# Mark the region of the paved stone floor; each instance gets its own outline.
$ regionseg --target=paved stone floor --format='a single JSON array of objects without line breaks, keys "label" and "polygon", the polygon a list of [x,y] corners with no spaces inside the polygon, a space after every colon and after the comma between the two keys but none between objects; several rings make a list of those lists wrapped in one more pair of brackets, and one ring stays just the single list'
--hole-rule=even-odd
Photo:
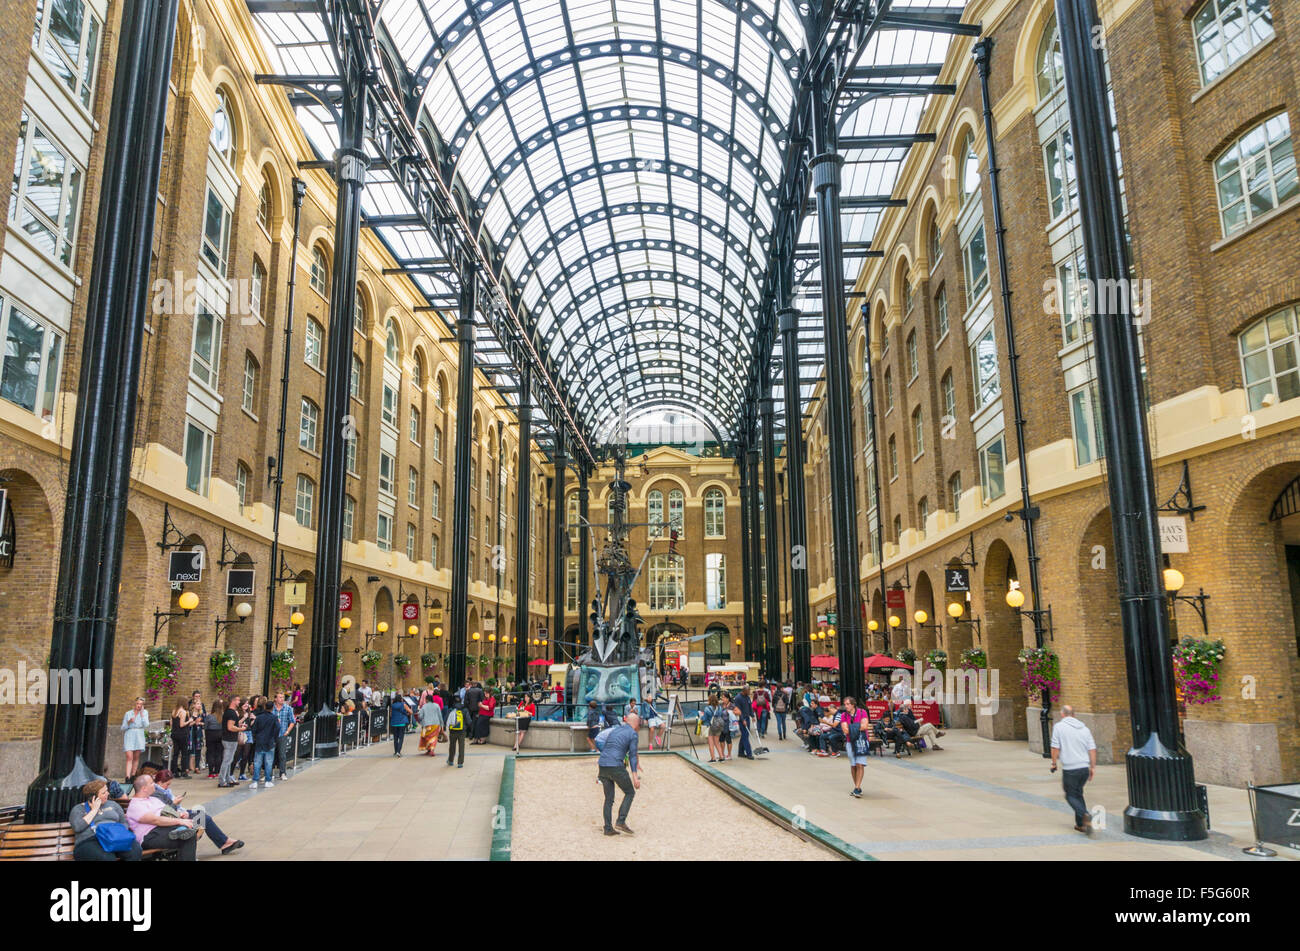
[{"label": "paved stone floor", "polygon": [[[944,738],[944,751],[915,754],[910,758],[872,757],[866,771],[863,799],[853,800],[845,758],[817,758],[801,751],[798,740],[776,741],[774,728],[769,734],[770,753],[756,761],[733,760],[717,769],[879,859],[1020,860],[1216,860],[1271,861],[1242,856],[1240,848],[1251,843],[1249,806],[1243,789],[1209,787],[1213,830],[1208,841],[1194,844],[1158,844],[1123,834],[1121,813],[1127,801],[1123,766],[1102,766],[1086,790],[1087,801],[1106,808],[1106,826],[1088,839],[1072,830],[1073,818],[1062,797],[1059,774],[1049,774],[1045,760],[1029,752],[1026,742],[987,741],[968,730],[953,731]],[[246,842],[246,848],[225,860],[486,859],[490,853],[493,808],[497,800],[505,747],[468,747],[464,769],[448,768],[444,759],[418,755],[413,735],[401,760],[393,757],[388,742],[353,752],[341,759],[315,761],[272,789],[218,791],[210,780],[175,781],[174,789],[189,789],[188,803],[206,802],[227,833]],[[200,860],[216,859],[215,850],[205,842],[199,848]],[[1300,860],[1300,854],[1281,848],[1282,860]],[[689,750],[680,734],[673,748]]]},{"label": "paved stone floor", "polygon": [[[386,742],[351,752],[341,759],[316,760],[273,788],[249,789],[247,782],[232,790],[216,790],[214,780],[173,781],[173,790],[191,789],[183,805],[205,803],[226,833],[247,843],[245,848],[220,861],[272,859],[283,860],[486,859],[490,853],[493,807],[497,804],[502,767],[508,749],[489,746],[467,748],[464,768],[447,767],[441,744],[437,758],[418,754],[416,736],[410,735],[401,758],[393,757],[391,743]],[[220,858],[206,841],[199,846],[200,861]]]},{"label": "paved stone floor", "polygon": [[[799,740],[777,741],[774,726],[768,733],[769,754],[752,762],[734,759],[718,768],[751,788],[880,859],[933,860],[1043,859],[1064,860],[1220,860],[1269,861],[1244,856],[1239,849],[1254,842],[1246,791],[1210,785],[1211,836],[1204,843],[1160,844],[1123,834],[1123,811],[1128,802],[1124,766],[1102,765],[1084,791],[1089,807],[1104,806],[1105,827],[1088,838],[1073,830],[1073,813],[1064,802],[1059,773],[1050,774],[1047,760],[1029,752],[1027,742],[982,740],[973,730],[950,731],[942,740],[943,749],[896,759],[888,750],[883,757],[872,756],[865,772],[862,800],[853,800],[847,759],[816,757],[802,751]],[[1300,860],[1300,853],[1280,849],[1290,860]]]}]

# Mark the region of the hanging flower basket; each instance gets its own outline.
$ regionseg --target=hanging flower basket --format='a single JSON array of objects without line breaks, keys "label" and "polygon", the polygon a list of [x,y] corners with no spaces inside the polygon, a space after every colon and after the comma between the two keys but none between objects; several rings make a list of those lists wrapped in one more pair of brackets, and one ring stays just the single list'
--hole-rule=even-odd
[{"label": "hanging flower basket", "polygon": [[1031,705],[1040,705],[1045,692],[1052,704],[1058,703],[1061,688],[1060,679],[1059,657],[1049,648],[1024,648],[1018,653],[1018,658],[1024,670],[1021,682]]},{"label": "hanging flower basket", "polygon": [[412,663],[410,657],[404,654],[395,654],[393,658],[393,662],[399,673],[403,674],[408,670]]},{"label": "hanging flower basket", "polygon": [[1185,704],[1205,704],[1219,702],[1222,698],[1219,693],[1221,685],[1219,670],[1226,650],[1221,640],[1208,640],[1189,637],[1183,637],[1172,649],[1173,668],[1177,690],[1180,697]]},{"label": "hanging flower basket", "polygon": [[361,655],[361,662],[363,667],[372,678],[377,670],[383,655],[378,650],[366,650]]},{"label": "hanging flower basket", "polygon": [[151,702],[161,697],[170,697],[175,693],[180,665],[178,655],[170,645],[153,646],[147,651],[145,661],[145,674],[146,698]]},{"label": "hanging flower basket", "polygon": [[237,656],[233,650],[225,649],[213,650],[209,660],[209,669],[210,681],[216,693],[222,696],[227,696],[233,691],[237,672],[239,668]]},{"label": "hanging flower basket", "polygon": [[271,656],[270,681],[275,691],[287,691],[291,685],[295,667],[295,659],[294,652],[292,648],[282,651],[273,652]]},{"label": "hanging flower basket", "polygon": [[898,650],[897,659],[910,666],[914,665],[916,657],[916,651],[909,647],[905,647]]},{"label": "hanging flower basket", "polygon": [[946,671],[948,657],[947,652],[941,649],[934,649],[927,652],[924,659],[927,665],[940,671],[941,673]]},{"label": "hanging flower basket", "polygon": [[439,654],[429,652],[422,654],[420,659],[422,668],[426,675],[431,674],[435,671],[440,658]]},{"label": "hanging flower basket", "polygon": [[961,654],[961,669],[972,669],[979,670],[986,669],[988,664],[987,655],[984,649],[979,647],[971,647],[963,650]]}]

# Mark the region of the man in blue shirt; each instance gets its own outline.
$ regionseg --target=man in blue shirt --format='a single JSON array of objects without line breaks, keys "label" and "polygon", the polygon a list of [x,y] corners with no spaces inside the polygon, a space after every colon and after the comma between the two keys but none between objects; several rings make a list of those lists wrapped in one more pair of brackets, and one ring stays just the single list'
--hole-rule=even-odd
[{"label": "man in blue shirt", "polygon": [[748,684],[746,684],[738,695],[733,698],[733,704],[739,715],[740,721],[739,756],[750,760],[754,759],[750,742],[749,724],[754,712]]},{"label": "man in blue shirt", "polygon": [[[282,691],[276,693],[274,699],[274,705],[271,711],[275,716],[279,727],[279,738],[287,737],[296,726],[296,722],[293,709],[285,703],[285,696]],[[282,742],[278,739],[276,744],[275,759],[280,781],[286,780],[286,775],[284,771],[287,742]]]},{"label": "man in blue shirt", "polygon": [[[625,823],[636,791],[640,787],[638,752],[638,729],[641,718],[634,712],[628,714],[621,723],[611,729],[606,735],[598,760],[598,778],[604,788],[604,801],[603,812],[605,836],[634,833]],[[617,825],[611,823],[616,784],[623,791],[624,797],[619,808]],[[631,764],[631,776],[624,764],[625,759]]]}]

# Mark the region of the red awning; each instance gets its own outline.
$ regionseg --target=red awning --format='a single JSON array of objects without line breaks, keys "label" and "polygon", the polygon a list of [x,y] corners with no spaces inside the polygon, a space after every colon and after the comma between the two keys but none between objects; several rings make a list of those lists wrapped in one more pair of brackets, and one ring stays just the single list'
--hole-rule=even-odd
[{"label": "red awning", "polygon": [[833,655],[814,655],[811,659],[811,668],[838,670],[840,665],[837,657]]},{"label": "red awning", "polygon": [[527,666],[549,666],[552,662],[544,658],[539,658],[529,661]]},{"label": "red awning", "polygon": [[877,671],[882,672],[899,669],[906,670],[913,670],[912,666],[889,656],[881,654],[874,654],[864,660],[864,668],[869,671]]}]

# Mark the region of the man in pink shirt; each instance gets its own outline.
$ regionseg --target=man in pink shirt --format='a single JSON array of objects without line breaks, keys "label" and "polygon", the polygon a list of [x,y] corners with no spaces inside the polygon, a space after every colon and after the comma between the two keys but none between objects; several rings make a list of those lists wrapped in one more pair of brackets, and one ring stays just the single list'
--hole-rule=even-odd
[{"label": "man in pink shirt", "polygon": [[195,861],[197,845],[194,820],[160,815],[167,804],[161,799],[154,797],[155,782],[151,775],[142,772],[133,782],[134,793],[126,810],[126,821],[143,849],[156,849],[177,850],[179,859],[185,861]]}]

